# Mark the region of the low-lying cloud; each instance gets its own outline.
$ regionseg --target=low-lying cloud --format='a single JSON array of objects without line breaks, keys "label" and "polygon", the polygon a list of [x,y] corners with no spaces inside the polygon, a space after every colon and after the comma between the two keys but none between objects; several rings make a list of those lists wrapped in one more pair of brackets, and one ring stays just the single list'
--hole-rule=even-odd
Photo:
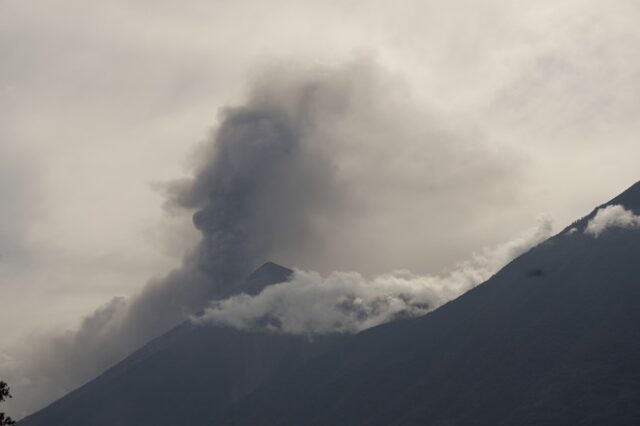
[{"label": "low-lying cloud", "polygon": [[549,218],[544,217],[539,220],[538,225],[512,241],[476,253],[470,260],[460,263],[450,272],[440,275],[417,276],[407,271],[399,271],[378,276],[370,280],[355,272],[334,272],[325,277],[316,272],[296,270],[291,281],[268,287],[258,295],[252,296],[241,294],[222,301],[213,302],[202,317],[193,318],[194,322],[202,324],[211,323],[223,324],[244,330],[253,329],[299,335],[339,333],[354,333],[402,317],[422,315],[457,297],[486,280],[511,260],[551,236],[552,224]]},{"label": "low-lying cloud", "polygon": [[597,237],[610,228],[617,228],[640,229],[640,215],[636,215],[631,211],[626,209],[621,205],[611,205],[598,209],[597,213],[588,223],[584,233]]}]

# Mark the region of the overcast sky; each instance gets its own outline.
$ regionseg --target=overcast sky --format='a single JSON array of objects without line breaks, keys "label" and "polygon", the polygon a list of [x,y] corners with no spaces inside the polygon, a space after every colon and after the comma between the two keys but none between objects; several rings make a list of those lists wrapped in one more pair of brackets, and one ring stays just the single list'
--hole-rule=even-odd
[{"label": "overcast sky", "polygon": [[221,107],[242,104],[250,85],[268,68],[340,67],[364,56],[382,70],[390,101],[374,135],[355,132],[351,166],[364,201],[339,234],[305,253],[285,254],[275,261],[327,273],[336,269],[372,274],[405,268],[417,273],[436,273],[469,256],[472,251],[504,241],[530,226],[541,212],[553,216],[559,229],[640,179],[640,119],[640,5],[635,1],[372,1],[172,1],[0,0],[0,302],[0,355],[33,334],[74,327],[81,317],[115,296],[135,293],[152,277],[163,276],[197,240],[188,214],[169,215],[160,183],[188,176],[197,160],[197,148],[217,126]]}]

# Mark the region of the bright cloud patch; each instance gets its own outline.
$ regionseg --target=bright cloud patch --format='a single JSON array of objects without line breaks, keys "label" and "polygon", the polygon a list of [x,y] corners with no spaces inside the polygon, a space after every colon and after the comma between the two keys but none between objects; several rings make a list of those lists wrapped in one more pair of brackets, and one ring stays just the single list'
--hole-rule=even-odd
[{"label": "bright cloud patch", "polygon": [[296,271],[291,281],[269,287],[257,296],[242,294],[212,304],[202,317],[194,318],[195,322],[224,324],[240,329],[255,329],[299,335],[304,334],[354,333],[389,321],[400,316],[416,316],[424,314],[455,298],[484,281],[511,260],[547,238],[551,234],[552,224],[548,218],[542,218],[537,226],[518,238],[493,248],[487,248],[476,254],[468,261],[458,264],[454,270],[442,275],[417,276],[405,271],[396,272],[379,276],[369,280],[354,272],[334,272],[325,277],[315,272]]},{"label": "bright cloud patch", "polygon": [[603,232],[608,229],[613,227],[624,228],[640,229],[640,216],[636,215],[631,211],[627,210],[622,205],[612,205],[599,209],[593,219],[590,220],[584,232],[597,237]]}]

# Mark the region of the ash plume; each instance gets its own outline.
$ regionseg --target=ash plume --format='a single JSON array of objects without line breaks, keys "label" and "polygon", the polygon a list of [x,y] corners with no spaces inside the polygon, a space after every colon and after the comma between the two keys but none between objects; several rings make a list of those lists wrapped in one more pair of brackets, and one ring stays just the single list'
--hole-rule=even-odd
[{"label": "ash plume", "polygon": [[[262,74],[254,82],[243,105],[221,109],[217,130],[199,149],[193,177],[166,185],[168,210],[193,212],[193,223],[200,233],[199,243],[185,254],[181,265],[164,277],[152,279],[140,293],[128,299],[115,298],[84,319],[77,330],[38,338],[0,363],[0,372],[14,384],[15,402],[13,412],[26,414],[85,383],[151,339],[208,307],[211,301],[227,299],[237,293],[236,287],[256,266],[268,260],[315,270],[358,269],[398,250],[367,251],[376,246],[367,239],[388,237],[380,223],[409,222],[402,216],[410,209],[428,217],[437,241],[440,224],[460,220],[445,233],[463,232],[469,212],[459,205],[461,199],[472,205],[478,215],[512,192],[518,163],[506,152],[496,152],[478,140],[462,138],[419,112],[396,80],[369,60],[359,60],[342,67],[289,69],[281,66]],[[411,224],[403,231],[412,234]]]}]

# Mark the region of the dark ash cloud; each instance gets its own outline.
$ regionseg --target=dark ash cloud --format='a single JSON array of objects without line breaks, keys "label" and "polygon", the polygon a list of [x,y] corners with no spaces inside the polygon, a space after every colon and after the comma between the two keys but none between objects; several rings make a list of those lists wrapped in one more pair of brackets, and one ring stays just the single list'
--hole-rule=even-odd
[{"label": "dark ash cloud", "polygon": [[[193,177],[166,185],[168,209],[193,212],[193,223],[201,235],[199,243],[185,254],[182,265],[162,278],[152,279],[138,295],[128,300],[116,298],[83,320],[78,330],[35,341],[28,351],[17,354],[10,363],[16,398],[24,415],[92,378],[151,339],[207,307],[211,301],[233,296],[235,287],[260,263],[270,260],[311,269],[355,269],[375,263],[397,250],[380,243],[396,232],[414,233],[417,227],[429,226],[433,240],[465,231],[465,202],[479,214],[511,192],[516,173],[509,153],[495,151],[478,140],[467,140],[439,125],[436,118],[419,113],[399,79],[384,72],[371,60],[358,60],[340,68],[276,68],[258,77],[242,106],[223,108],[216,132],[199,150]],[[415,224],[405,216],[407,212],[424,220]],[[456,224],[445,230],[442,223]]]}]

